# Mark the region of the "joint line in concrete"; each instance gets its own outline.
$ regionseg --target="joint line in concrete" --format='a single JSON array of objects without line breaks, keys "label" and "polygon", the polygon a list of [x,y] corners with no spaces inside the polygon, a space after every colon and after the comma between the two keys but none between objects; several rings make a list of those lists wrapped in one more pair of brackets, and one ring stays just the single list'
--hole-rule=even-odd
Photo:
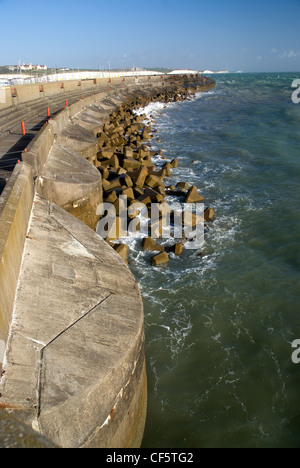
[{"label": "joint line in concrete", "polygon": [[85,313],[74,322],[63,330],[57,335],[48,343],[40,350],[40,361],[39,365],[38,386],[38,393],[37,416],[37,421],[40,416],[41,408],[41,404],[42,382],[42,375],[44,359],[44,352],[46,349],[48,347],[55,341],[83,319],[92,312],[100,305],[108,299],[113,294],[108,294],[108,296],[106,297]]},{"label": "joint line in concrete", "polygon": [[[91,255],[97,259],[101,261],[101,259],[94,253],[89,250],[86,245],[85,245],[71,232],[62,224],[61,223],[60,221],[55,218],[55,220],[65,231],[69,233],[71,237],[77,241],[84,249],[88,251],[90,255]],[[51,209],[51,205],[49,205],[49,215],[53,214],[52,213]]]}]

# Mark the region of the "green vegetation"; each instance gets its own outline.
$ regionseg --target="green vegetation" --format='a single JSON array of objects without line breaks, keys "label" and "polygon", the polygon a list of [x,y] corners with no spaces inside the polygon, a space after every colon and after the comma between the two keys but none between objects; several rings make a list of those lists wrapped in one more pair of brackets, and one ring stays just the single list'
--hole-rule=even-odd
[{"label": "green vegetation", "polygon": [[0,66],[0,74],[10,74],[13,72],[9,71],[9,70],[6,66]]}]

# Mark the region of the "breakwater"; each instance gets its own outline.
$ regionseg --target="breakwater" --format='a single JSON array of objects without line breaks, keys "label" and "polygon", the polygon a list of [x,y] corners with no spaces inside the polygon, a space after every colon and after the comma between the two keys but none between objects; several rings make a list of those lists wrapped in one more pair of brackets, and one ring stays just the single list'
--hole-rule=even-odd
[{"label": "breakwater", "polygon": [[[185,88],[181,86],[177,88],[175,92],[162,92],[155,96],[138,97],[135,101],[122,106],[112,113],[109,121],[98,135],[99,151],[96,165],[102,174],[103,196],[104,205],[101,214],[107,211],[107,215],[102,218],[98,226],[98,233],[127,261],[128,248],[126,244],[113,243],[116,239],[143,234],[143,249],[155,252],[151,260],[152,265],[157,266],[170,261],[169,253],[173,252],[177,256],[181,255],[183,248],[189,237],[194,237],[198,225],[214,220],[214,210],[210,207],[206,207],[203,217],[194,215],[192,211],[183,213],[174,212],[165,201],[166,196],[174,196],[183,201],[192,210],[192,204],[203,203],[204,199],[195,186],[185,182],[180,181],[175,185],[166,186],[165,179],[171,177],[171,170],[178,167],[178,158],[168,161],[161,151],[152,150],[151,146],[155,133],[152,128],[153,116],[147,118],[142,109],[150,103],[158,102],[162,105],[182,101],[191,100],[195,95],[195,91],[202,88]],[[167,235],[163,229],[168,229],[171,238],[171,223],[173,227],[172,233],[175,243],[166,248],[156,243],[155,240]],[[164,163],[158,168],[153,161],[155,157],[163,158]],[[178,227],[176,237],[174,225],[175,218],[182,214]],[[136,221],[139,216],[143,216],[143,220]],[[157,218],[153,215],[157,209]],[[185,225],[183,230],[180,225]]]},{"label": "breakwater", "polygon": [[182,77],[131,87],[122,86],[118,91],[93,95],[61,111],[55,118],[49,121],[23,154],[23,162],[16,167],[1,196],[1,223],[6,229],[1,244],[1,291],[6,292],[1,298],[0,322],[1,366],[0,409],[12,412],[61,447],[136,447],[141,443],[145,421],[147,394],[144,341],[143,305],[137,284],[124,262],[91,228],[95,229],[98,219],[96,208],[103,199],[103,162],[99,153],[104,125],[110,121],[112,113],[125,104],[134,105],[151,101],[167,91],[174,97],[182,93],[184,89],[196,90],[197,86],[212,87],[213,83]]}]

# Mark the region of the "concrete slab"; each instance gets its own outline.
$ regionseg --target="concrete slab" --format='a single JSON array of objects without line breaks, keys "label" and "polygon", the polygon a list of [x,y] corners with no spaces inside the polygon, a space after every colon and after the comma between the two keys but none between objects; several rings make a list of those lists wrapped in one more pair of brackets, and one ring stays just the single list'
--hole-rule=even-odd
[{"label": "concrete slab", "polygon": [[0,352],[0,373],[2,368],[4,345],[7,341],[12,318],[15,294],[23,255],[23,250],[26,237],[28,224],[31,214],[34,191],[31,168],[25,164],[17,164],[0,198],[0,224],[1,228],[0,245]]},{"label": "concrete slab", "polygon": [[58,136],[57,142],[63,145],[67,146],[71,149],[81,154],[84,158],[92,160],[97,155],[98,145],[97,138],[88,131],[79,125],[69,122],[63,129]]},{"label": "concrete slab", "polygon": [[77,114],[72,118],[72,121],[77,124],[84,128],[94,135],[96,136],[98,132],[100,132],[104,124],[109,121],[109,117],[110,113],[108,109],[101,107],[102,99],[103,101],[103,95],[102,98],[100,96],[99,100]]},{"label": "concrete slab", "polygon": [[97,208],[102,201],[102,185],[100,172],[91,164],[78,153],[62,145],[55,144],[52,148],[45,164],[43,170],[36,183],[36,189],[40,195],[46,198],[61,207],[65,209],[90,227],[95,230],[99,218],[96,214]]},{"label": "concrete slab", "polygon": [[128,401],[123,404],[123,395],[130,391],[135,397],[134,420],[143,419],[144,409],[139,406],[145,401],[144,333],[143,306],[138,286],[131,272],[116,252],[93,231],[60,208],[36,194],[34,201],[31,219],[25,246],[15,304],[14,315],[3,366],[5,372],[0,385],[0,406],[14,408],[23,419],[59,446],[68,447],[88,446],[92,442],[105,446],[104,432],[109,433],[114,422],[110,414],[122,415],[122,420],[118,426],[123,428],[115,443],[125,447],[132,436],[132,425],[126,424]]}]

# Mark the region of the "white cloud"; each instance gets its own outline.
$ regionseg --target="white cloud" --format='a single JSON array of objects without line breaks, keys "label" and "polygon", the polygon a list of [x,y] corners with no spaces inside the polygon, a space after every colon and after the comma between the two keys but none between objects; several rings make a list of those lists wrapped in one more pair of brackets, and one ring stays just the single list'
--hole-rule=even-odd
[{"label": "white cloud", "polygon": [[273,54],[277,54],[279,52],[278,49],[274,48],[273,49],[272,48],[270,52]]},{"label": "white cloud", "polygon": [[286,59],[295,58],[299,56],[300,56],[300,53],[298,52],[294,53],[296,52],[292,49],[289,51],[285,51],[284,53],[280,54],[279,53],[279,58],[282,59]]},{"label": "white cloud", "polygon": [[288,55],[288,58],[292,58],[297,57],[297,54],[293,51],[295,50],[291,50]]}]

